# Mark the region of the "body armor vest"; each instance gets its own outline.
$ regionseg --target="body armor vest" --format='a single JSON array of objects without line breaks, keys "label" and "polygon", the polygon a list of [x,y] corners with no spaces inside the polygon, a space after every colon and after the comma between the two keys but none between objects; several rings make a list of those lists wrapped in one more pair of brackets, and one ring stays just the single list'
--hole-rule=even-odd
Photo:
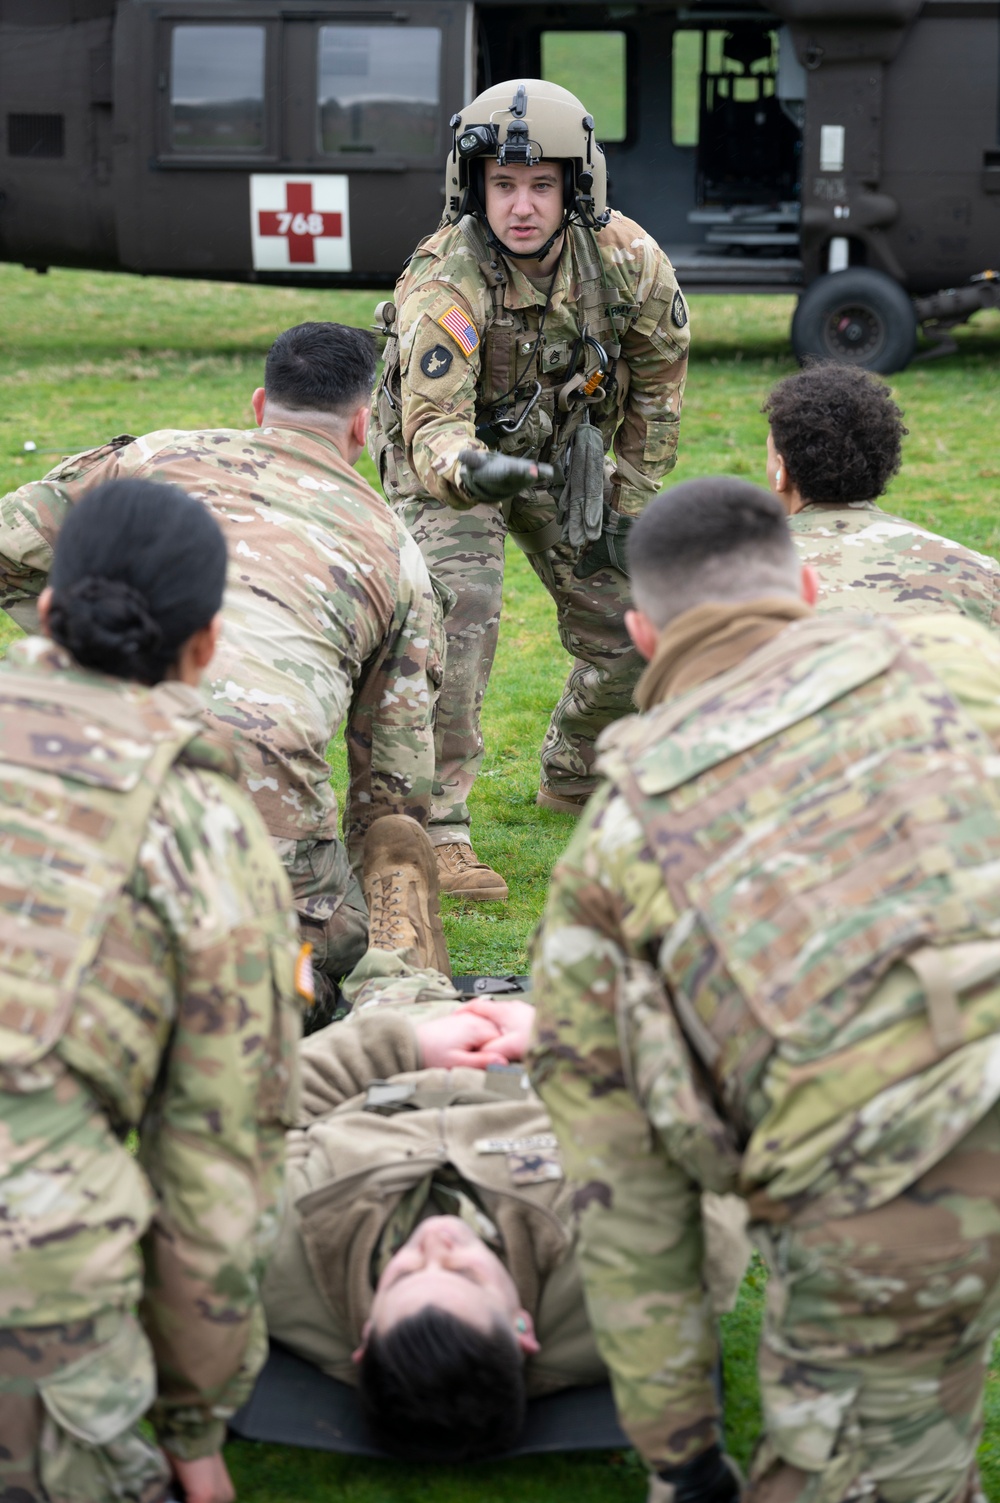
[{"label": "body armor vest", "polygon": [[[613,774],[657,857],[678,918],[662,942],[658,960],[689,1042],[711,1074],[731,1120],[748,1136],[763,1113],[755,1091],[775,1049],[800,1064],[829,1053],[891,967],[903,961],[915,971],[932,1024],[929,1065],[977,1034],[960,1015],[948,955],[975,949],[977,982],[1000,967],[1000,794],[988,770],[995,748],[924,662],[888,630],[866,618],[813,618],[790,627],[739,666],[654,711]],[[885,1028],[897,1019],[880,1015],[869,1028]]]},{"label": "body armor vest", "polygon": [[[629,369],[620,359],[621,337],[639,312],[626,274],[617,263],[605,264],[592,231],[573,224],[566,231],[579,289],[574,301],[578,337],[564,349],[540,345],[534,357],[524,355],[523,345],[533,343],[537,328],[537,309],[508,308],[504,299],[508,279],[501,253],[490,248],[483,225],[476,216],[466,215],[457,226],[477,260],[491,298],[486,324],[480,334],[481,374],[477,389],[477,434],[491,448],[513,456],[561,464],[574,434],[586,417],[601,430],[605,453],[610,447],[624,412]],[[404,454],[402,436],[402,389],[394,304],[382,305],[386,342],[383,377],[376,396],[371,449],[384,487],[392,500],[418,492],[420,488]],[[596,345],[603,349],[607,370],[603,373]],[[388,461],[384,451],[391,446],[394,452]]]},{"label": "body armor vest", "polygon": [[131,694],[53,675],[6,670],[0,679],[0,715],[10,727],[0,763],[0,1067],[6,1088],[17,1089],[16,1072],[37,1062],[57,1044],[67,1025],[79,987],[96,956],[109,921],[135,867],[147,824],[168,772],[203,727],[168,710],[143,688]]}]

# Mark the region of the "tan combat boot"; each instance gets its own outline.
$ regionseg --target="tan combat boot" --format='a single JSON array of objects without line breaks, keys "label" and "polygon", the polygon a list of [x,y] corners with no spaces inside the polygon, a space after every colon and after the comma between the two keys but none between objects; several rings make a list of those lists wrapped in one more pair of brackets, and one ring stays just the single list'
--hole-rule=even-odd
[{"label": "tan combat boot", "polygon": [[590,797],[590,793],[572,794],[558,794],[542,782],[536,797],[535,804],[539,807],[579,817],[583,811]]},{"label": "tan combat boot", "polygon": [[419,822],[405,815],[386,815],[377,819],[366,833],[363,850],[363,889],[369,912],[369,948],[385,950],[402,949],[413,952],[413,964],[434,969],[450,977],[450,961],[443,932],[438,897],[438,880],[434,849]]},{"label": "tan combat boot", "polygon": [[479,861],[471,845],[467,843],[453,842],[434,846],[439,883],[441,892],[475,901],[506,901],[509,889],[503,878],[487,865]]}]

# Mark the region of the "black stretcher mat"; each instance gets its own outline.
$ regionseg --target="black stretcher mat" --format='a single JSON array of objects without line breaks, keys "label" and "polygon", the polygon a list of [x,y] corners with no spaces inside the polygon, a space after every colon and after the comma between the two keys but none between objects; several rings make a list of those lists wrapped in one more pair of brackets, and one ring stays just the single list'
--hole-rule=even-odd
[{"label": "black stretcher mat", "polygon": [[[277,1344],[272,1344],[269,1357],[249,1401],[230,1419],[230,1430],[240,1438],[389,1460],[367,1437],[355,1389],[334,1379]],[[509,1457],[564,1451],[621,1449],[630,1446],[617,1421],[610,1385],[571,1389],[529,1402],[526,1422],[518,1444],[505,1455]]]}]

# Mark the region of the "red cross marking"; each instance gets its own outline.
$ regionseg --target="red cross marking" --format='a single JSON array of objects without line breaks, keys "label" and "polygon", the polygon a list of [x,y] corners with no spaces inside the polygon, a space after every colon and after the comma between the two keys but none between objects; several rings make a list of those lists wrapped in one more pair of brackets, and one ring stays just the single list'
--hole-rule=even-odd
[{"label": "red cross marking", "polygon": [[322,237],[339,238],[343,234],[341,213],[323,213],[313,209],[311,183],[287,183],[286,188],[286,209],[282,211],[258,211],[260,236],[279,236],[287,238],[290,263],[315,263],[315,239]]}]

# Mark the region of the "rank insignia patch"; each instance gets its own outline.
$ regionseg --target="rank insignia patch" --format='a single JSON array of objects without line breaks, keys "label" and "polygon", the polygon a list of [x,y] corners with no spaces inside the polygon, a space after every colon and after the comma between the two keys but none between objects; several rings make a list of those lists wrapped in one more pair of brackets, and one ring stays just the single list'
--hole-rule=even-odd
[{"label": "rank insignia patch", "polygon": [[449,369],[453,362],[453,355],[451,351],[441,344],[437,344],[423,355],[420,361],[420,368],[424,375],[431,379],[443,377]]},{"label": "rank insignia patch", "polygon": [[456,305],[452,305],[436,322],[449,333],[467,357],[479,346],[479,335],[465,313]]}]

